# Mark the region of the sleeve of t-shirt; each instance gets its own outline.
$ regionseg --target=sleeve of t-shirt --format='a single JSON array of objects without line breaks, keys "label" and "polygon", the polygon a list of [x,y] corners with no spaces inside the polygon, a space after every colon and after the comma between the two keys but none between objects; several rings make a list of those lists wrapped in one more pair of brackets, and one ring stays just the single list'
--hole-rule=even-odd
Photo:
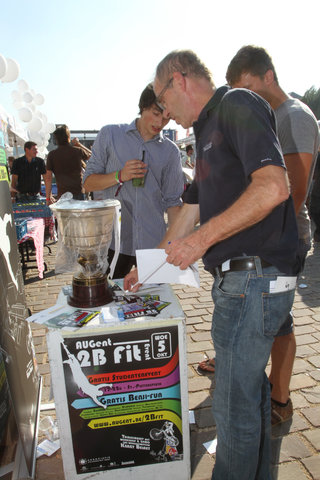
[{"label": "sleeve of t-shirt", "polygon": [[45,174],[46,172],[46,165],[44,160],[43,159],[39,159],[41,160],[40,165],[40,172],[41,174]]},{"label": "sleeve of t-shirt", "polygon": [[278,134],[283,154],[304,153],[308,153],[313,154],[315,149],[315,140],[318,134],[317,131],[318,127],[314,118],[302,109],[300,110],[295,110],[285,117],[278,125]]},{"label": "sleeve of t-shirt", "polygon": [[229,91],[224,97],[221,103],[222,111],[222,122],[230,144],[243,165],[244,172],[249,177],[252,172],[268,165],[273,165],[285,167],[283,156],[281,152],[281,148],[276,133],[276,127],[274,114],[270,106],[259,96],[245,89],[235,89]]},{"label": "sleeve of t-shirt", "polygon": [[109,134],[109,128],[110,127],[106,126],[101,129],[96,138],[92,147],[92,154],[87,163],[83,179],[83,183],[91,174],[102,174],[106,173],[106,167],[108,159],[108,147],[107,149]]},{"label": "sleeve of t-shirt", "polygon": [[13,162],[13,164],[11,170],[11,174],[19,175],[17,174],[19,174],[18,163],[16,158]]},{"label": "sleeve of t-shirt", "polygon": [[184,203],[191,204],[199,204],[198,193],[198,189],[197,184],[195,179],[191,184],[186,193],[184,199]]},{"label": "sleeve of t-shirt", "polygon": [[46,166],[47,170],[53,171],[52,158],[51,152],[49,152],[47,159]]}]

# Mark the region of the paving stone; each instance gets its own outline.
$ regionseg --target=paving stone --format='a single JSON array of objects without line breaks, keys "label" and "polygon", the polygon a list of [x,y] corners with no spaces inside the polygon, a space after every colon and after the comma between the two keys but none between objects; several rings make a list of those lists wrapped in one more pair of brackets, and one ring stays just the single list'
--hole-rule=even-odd
[{"label": "paving stone", "polygon": [[196,330],[204,330],[210,332],[210,336],[211,334],[211,323],[205,322],[201,323],[203,324],[198,324],[195,326]]},{"label": "paving stone", "polygon": [[293,374],[303,373],[307,371],[312,370],[313,367],[308,363],[309,359],[309,356],[307,361],[303,359],[295,359],[293,369]]},{"label": "paving stone", "polygon": [[196,423],[199,428],[206,428],[210,427],[215,426],[215,422],[213,416],[211,407],[207,408],[199,408],[195,411],[195,415]]},{"label": "paving stone", "polygon": [[307,389],[302,389],[301,391],[308,401],[309,402],[314,404],[319,403],[320,403],[320,385],[318,385],[313,388]]},{"label": "paving stone", "polygon": [[316,383],[311,377],[306,374],[296,374],[298,375],[294,375],[291,377],[290,386],[290,390],[296,390],[312,386],[316,384]]},{"label": "paving stone", "polygon": [[307,308],[303,309],[297,309],[293,311],[293,315],[295,319],[296,318],[304,316],[312,315],[313,313],[313,311],[311,309]]},{"label": "paving stone", "polygon": [[312,365],[314,365],[316,367],[320,368],[320,355],[314,355],[316,356],[308,357],[308,361],[312,363]]},{"label": "paving stone", "polygon": [[204,390],[202,391],[198,391],[189,393],[189,410],[193,410],[197,408],[201,408],[212,407],[212,397],[210,394],[209,390]]},{"label": "paving stone", "polygon": [[199,391],[207,389],[208,390],[213,388],[213,380],[211,377],[207,376],[199,376],[193,378],[189,380],[189,392],[192,392]]},{"label": "paving stone", "polygon": [[300,335],[296,337],[296,341],[297,345],[307,345],[318,342],[314,335],[308,334],[304,335]]},{"label": "paving stone", "polygon": [[319,370],[314,370],[309,372],[309,374],[312,378],[318,382],[320,382],[320,370],[318,369]]},{"label": "paving stone", "polygon": [[297,434],[291,434],[281,438],[281,437],[275,440],[272,440],[272,443],[277,442],[281,448],[279,462],[280,463],[295,459],[301,459],[312,455],[312,449],[303,442]]},{"label": "paving stone", "polygon": [[191,333],[191,337],[194,342],[199,342],[211,340],[211,336],[210,332],[206,331],[201,332]]},{"label": "paving stone", "polygon": [[[199,351],[207,350],[211,348],[212,348],[212,343],[211,343],[208,341],[204,341],[200,342],[193,342],[192,344],[188,344],[187,349],[188,352],[192,352]],[[308,386],[310,385],[305,385]]]},{"label": "paving stone", "polygon": [[[191,352],[187,354],[187,360],[188,364],[197,364],[202,361],[207,357],[205,356],[204,356],[203,352]],[[213,350],[211,349],[209,349],[209,352]],[[207,351],[206,352],[207,354]]]},{"label": "paving stone", "polygon": [[306,430],[309,426],[308,422],[304,419],[304,417],[297,412],[294,412],[292,420],[292,423],[290,427],[290,432],[292,433],[304,430]]},{"label": "paving stone", "polygon": [[212,472],[214,464],[214,458],[208,454],[201,455],[193,456],[191,467],[192,476],[191,479],[194,480],[211,480],[212,476]]},{"label": "paving stone", "polygon": [[189,320],[192,317],[201,317],[202,315],[206,315],[208,314],[207,310],[203,309],[194,309],[194,310],[186,312],[186,316]]},{"label": "paving stone", "polygon": [[214,440],[216,437],[216,432],[215,428],[210,428],[212,429],[200,430],[197,432],[192,432],[190,438],[191,450],[195,456],[204,455],[207,451],[203,444],[204,443]]},{"label": "paving stone", "polygon": [[279,466],[273,476],[274,480],[307,480],[310,478],[309,477],[300,464],[296,462],[291,462],[289,463],[283,464],[279,465]]},{"label": "paving stone", "polygon": [[294,318],[294,325],[296,326],[303,325],[314,324],[314,321],[312,317],[308,316],[309,317]]},{"label": "paving stone", "polygon": [[295,392],[290,392],[290,396],[293,404],[294,409],[298,409],[309,406],[309,404],[304,396],[298,391],[293,391]]},{"label": "paving stone", "polygon": [[313,429],[315,430],[311,430],[304,432],[303,433],[303,434],[316,450],[320,451],[320,429]]},{"label": "paving stone", "polygon": [[301,357],[301,358],[310,356],[314,355],[314,348],[308,345],[297,346],[296,357]]},{"label": "paving stone", "polygon": [[313,455],[312,457],[306,458],[302,460],[303,463],[312,476],[311,478],[314,480],[320,480],[320,454],[316,454],[318,455]]},{"label": "paving stone", "polygon": [[296,326],[295,330],[295,334],[296,336],[299,335],[311,333],[313,333],[316,331],[314,327],[309,325],[299,325],[301,326]]}]

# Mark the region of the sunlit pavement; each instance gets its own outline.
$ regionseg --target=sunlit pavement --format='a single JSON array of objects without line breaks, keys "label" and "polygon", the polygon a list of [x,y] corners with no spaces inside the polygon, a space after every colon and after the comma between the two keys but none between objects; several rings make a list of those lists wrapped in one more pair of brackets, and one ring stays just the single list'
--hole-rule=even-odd
[{"label": "sunlit pavement", "polygon": [[[294,407],[293,420],[273,428],[272,447],[273,465],[273,479],[290,480],[320,479],[320,317],[320,242],[311,249],[307,260],[305,270],[298,282],[293,311],[297,344],[297,353],[291,385],[291,396]],[[185,313],[187,326],[188,348],[189,408],[194,411],[196,424],[190,424],[191,444],[191,460],[192,480],[210,480],[215,456],[208,453],[202,444],[215,439],[215,426],[211,411],[211,401],[214,385],[214,376],[199,376],[196,371],[198,363],[205,358],[213,356],[214,352],[210,334],[212,309],[211,291],[212,279],[210,275],[200,265],[201,289],[187,287],[173,286]],[[36,267],[25,272],[25,288],[26,302],[32,313],[48,308],[54,304],[62,286],[71,284],[71,274],[55,275],[54,269],[56,245],[51,245],[52,255],[45,249],[45,261],[47,265],[47,271],[43,280],[38,279]],[[42,404],[50,403],[50,375],[44,327],[32,325],[35,348],[40,371],[43,378]],[[61,458],[61,450],[51,457],[41,456],[37,461],[36,480],[64,480]],[[53,410],[41,412],[41,417],[56,414]]]}]

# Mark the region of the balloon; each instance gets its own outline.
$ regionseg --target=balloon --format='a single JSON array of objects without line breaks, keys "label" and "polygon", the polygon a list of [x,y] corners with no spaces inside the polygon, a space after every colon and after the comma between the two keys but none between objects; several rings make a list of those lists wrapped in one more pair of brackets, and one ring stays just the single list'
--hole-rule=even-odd
[{"label": "balloon", "polygon": [[28,123],[28,129],[31,131],[35,132],[39,132],[40,129],[41,131],[42,125],[43,127],[42,121],[40,118],[33,116],[32,120]]},{"label": "balloon", "polygon": [[2,78],[1,81],[4,83],[8,83],[14,81],[18,78],[20,72],[20,68],[18,63],[14,60],[9,58],[7,58],[7,70],[5,74]]},{"label": "balloon", "polygon": [[37,145],[41,146],[42,144],[42,139],[39,133],[40,132],[33,131],[29,131],[28,129],[28,135],[30,140],[35,142]]},{"label": "balloon", "polygon": [[28,107],[33,111],[31,112],[34,112],[36,111],[36,107],[34,103],[32,101],[29,105],[28,103]]},{"label": "balloon", "polygon": [[13,105],[16,110],[19,110],[24,106],[22,102],[20,101],[17,101],[13,102]]},{"label": "balloon", "polygon": [[34,97],[34,102],[38,105],[42,105],[44,103],[44,99],[43,95],[42,95],[38,93],[38,95],[37,93]]},{"label": "balloon", "polygon": [[32,112],[30,108],[26,107],[21,107],[23,108],[19,109],[19,118],[24,122],[30,122],[32,118]]},{"label": "balloon", "polygon": [[7,67],[7,61],[5,57],[2,57],[4,56],[0,54],[0,79],[4,77],[6,75]]},{"label": "balloon", "polygon": [[55,124],[51,123],[47,123],[46,128],[46,132],[48,133],[52,133],[55,129],[55,127],[56,129]]},{"label": "balloon", "polygon": [[31,103],[33,101],[33,97],[31,93],[28,91],[26,91],[22,96],[23,100],[27,103]]},{"label": "balloon", "polygon": [[13,102],[20,102],[21,100],[21,95],[19,91],[15,90],[14,89],[11,93],[11,95]]},{"label": "balloon", "polygon": [[19,80],[18,84],[18,88],[20,92],[24,92],[29,90],[29,86],[27,82],[25,80],[21,79],[22,80]]}]

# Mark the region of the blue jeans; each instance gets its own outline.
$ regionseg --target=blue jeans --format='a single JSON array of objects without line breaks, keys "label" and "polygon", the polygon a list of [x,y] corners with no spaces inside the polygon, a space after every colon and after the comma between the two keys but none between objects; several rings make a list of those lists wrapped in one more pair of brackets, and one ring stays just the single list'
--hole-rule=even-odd
[{"label": "blue jeans", "polygon": [[269,357],[274,337],[290,312],[294,297],[295,289],[277,293],[269,293],[270,281],[275,279],[280,275],[285,277],[273,266],[261,269],[260,259],[256,259],[256,270],[227,272],[222,276],[216,275],[212,291],[214,307],[212,334],[216,354],[215,373],[216,386],[213,399],[213,412],[217,429],[217,440],[216,461],[212,476],[212,480],[270,480],[270,432],[271,428],[270,409],[270,389],[265,370]]}]

